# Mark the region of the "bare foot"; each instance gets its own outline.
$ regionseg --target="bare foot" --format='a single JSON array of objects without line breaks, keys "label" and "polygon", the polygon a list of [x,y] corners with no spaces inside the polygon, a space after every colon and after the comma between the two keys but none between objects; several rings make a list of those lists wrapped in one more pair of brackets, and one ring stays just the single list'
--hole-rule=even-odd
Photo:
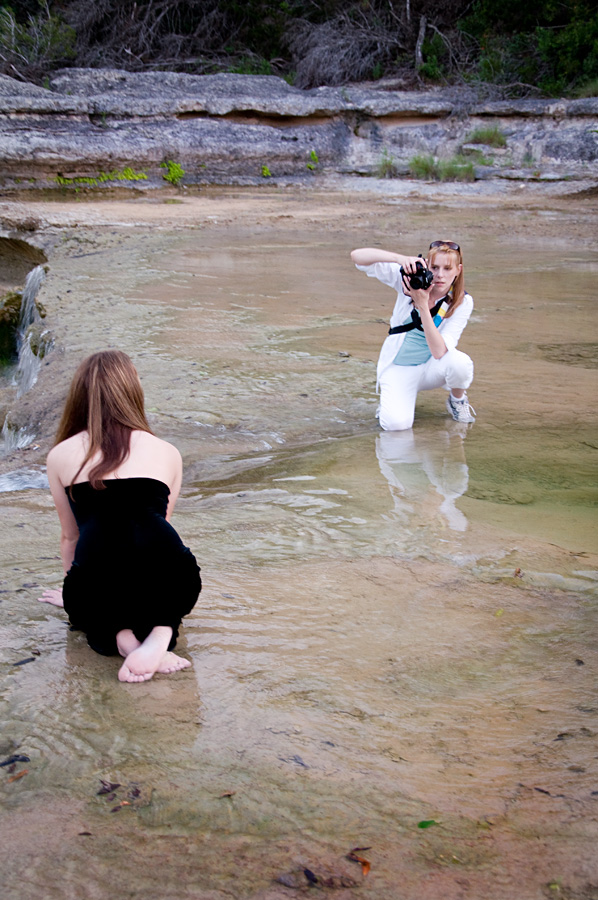
[{"label": "bare foot", "polygon": [[[172,636],[172,628],[165,626],[156,626],[144,641],[136,648],[129,652],[118,674],[119,680],[132,683],[146,681],[152,678],[159,667],[167,651],[168,645]],[[127,632],[119,632],[120,636]]]},{"label": "bare foot", "polygon": [[64,606],[62,595],[62,590],[50,589],[46,589],[41,597],[37,598],[39,602],[43,602],[48,603],[55,606],[63,608]]},{"label": "bare foot", "polygon": [[141,646],[141,642],[136,637],[131,629],[124,629],[117,633],[116,641],[119,654],[125,658],[132,652]]},{"label": "bare foot", "polygon": [[157,669],[157,672],[164,674],[169,674],[191,666],[191,662],[188,660],[177,655],[170,651],[167,651]]}]

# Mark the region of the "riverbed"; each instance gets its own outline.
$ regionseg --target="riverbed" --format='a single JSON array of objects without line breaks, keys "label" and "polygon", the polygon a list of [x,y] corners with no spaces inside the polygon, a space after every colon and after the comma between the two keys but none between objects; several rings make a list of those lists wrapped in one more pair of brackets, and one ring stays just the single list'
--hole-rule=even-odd
[{"label": "riverbed", "polygon": [[[325,191],[283,187],[164,192],[91,200],[84,196],[0,201],[0,215],[27,222],[45,248],[49,269],[41,295],[56,342],[29,394],[17,403],[6,380],[4,398],[37,424],[28,447],[4,457],[0,470],[3,558],[0,591],[0,758],[27,757],[0,768],[3,897],[280,900],[315,891],[380,900],[595,899],[598,889],[597,673],[596,346],[592,321],[598,271],[596,198],[512,185],[497,192],[342,183]],[[60,586],[59,528],[43,478],[43,463],[70,376],[84,355],[111,345],[129,352],[140,372],[152,428],[182,451],[186,476],[173,523],[201,563],[205,587],[178,646],[193,668],[137,686],[117,682],[118,661],[96,656],[58,610],[35,602],[42,588]],[[460,241],[475,310],[459,346],[473,357],[477,374],[468,396],[478,415],[474,426],[459,426],[446,416],[444,391],[420,394],[413,431],[383,435],[376,424],[375,364],[394,300],[394,293],[350,265],[349,250],[366,244],[419,253],[436,237]]]}]

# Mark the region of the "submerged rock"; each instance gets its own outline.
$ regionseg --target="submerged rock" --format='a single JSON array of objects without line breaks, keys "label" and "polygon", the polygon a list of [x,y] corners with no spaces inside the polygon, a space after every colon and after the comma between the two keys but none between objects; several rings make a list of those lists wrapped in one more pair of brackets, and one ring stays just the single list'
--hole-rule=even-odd
[{"label": "submerged rock", "polygon": [[24,340],[28,344],[32,354],[40,360],[44,358],[48,351],[52,348],[54,340],[52,332],[43,326],[41,322],[33,322],[27,329],[24,336]]}]

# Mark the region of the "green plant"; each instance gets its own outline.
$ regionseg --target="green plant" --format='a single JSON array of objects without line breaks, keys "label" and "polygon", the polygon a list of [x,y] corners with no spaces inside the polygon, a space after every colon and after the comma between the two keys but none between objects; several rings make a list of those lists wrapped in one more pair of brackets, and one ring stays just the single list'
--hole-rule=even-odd
[{"label": "green plant", "polygon": [[310,152],[310,159],[311,161],[306,164],[306,168],[311,171],[315,170],[315,169],[319,162],[319,158],[316,152],[312,149]]},{"label": "green plant", "polygon": [[466,141],[468,143],[484,144],[498,148],[506,147],[507,142],[505,136],[499,127],[495,125],[477,128],[467,136]]},{"label": "green plant", "polygon": [[418,74],[422,77],[434,81],[440,80],[446,74],[445,64],[448,60],[448,54],[447,49],[441,37],[437,32],[429,39],[424,40],[422,47],[423,65],[419,66]]},{"label": "green plant", "polygon": [[384,73],[384,68],[383,64],[378,60],[373,67],[371,76],[373,80],[380,80]]},{"label": "green plant", "polygon": [[122,170],[113,170],[107,173],[102,171],[95,176],[77,176],[73,178],[64,177],[60,174],[55,176],[54,181],[61,186],[80,185],[97,186],[98,184],[113,181],[134,181],[147,180],[147,174],[143,172],[136,172],[130,167],[126,167]]},{"label": "green plant", "polygon": [[465,158],[458,155],[448,160],[437,160],[432,155],[426,156],[421,155],[411,159],[409,163],[409,169],[413,177],[424,180],[441,181],[475,181],[475,176],[473,163]]},{"label": "green plant", "polygon": [[273,175],[272,174],[267,165],[266,166],[265,164],[261,166],[261,173],[262,177],[267,178],[271,177]]},{"label": "green plant", "polygon": [[573,92],[573,96],[580,99],[587,98],[598,97],[598,78],[594,78],[581,85]]},{"label": "green plant", "polygon": [[41,10],[36,16],[30,15],[26,24],[20,24],[13,10],[8,5],[0,7],[0,59],[14,69],[34,70],[72,60],[75,56],[76,33],[74,29],[63,22],[59,15],[51,14],[48,2],[44,0],[40,4]]},{"label": "green plant", "polygon": [[248,55],[239,58],[235,63],[228,68],[229,72],[237,74],[273,75],[271,63],[267,59],[252,55]]},{"label": "green plant", "polygon": [[410,174],[419,179],[432,180],[437,180],[437,163],[435,159],[432,155],[417,155],[408,162]]},{"label": "green plant", "polygon": [[474,164],[482,166],[492,166],[494,162],[493,158],[487,156],[480,150],[475,150],[469,152],[468,157]]},{"label": "green plant", "polygon": [[396,176],[397,172],[395,158],[389,153],[386,147],[383,150],[382,155],[376,166],[375,171],[376,177],[381,178],[391,178]]},{"label": "green plant", "polygon": [[160,164],[160,168],[164,168],[168,171],[162,175],[163,179],[174,186],[177,186],[181,181],[186,171],[177,163],[172,160],[165,160]]},{"label": "green plant", "polygon": [[471,182],[475,181],[474,163],[459,155],[457,155],[450,159],[438,161],[438,180],[443,182],[448,181],[460,181]]}]

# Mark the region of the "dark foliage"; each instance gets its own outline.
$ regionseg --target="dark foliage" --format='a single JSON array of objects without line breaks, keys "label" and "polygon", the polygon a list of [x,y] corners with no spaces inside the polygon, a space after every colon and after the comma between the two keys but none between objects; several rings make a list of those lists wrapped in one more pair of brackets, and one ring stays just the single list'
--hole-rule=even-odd
[{"label": "dark foliage", "polygon": [[499,86],[503,92],[523,94],[540,89],[556,93],[598,78],[598,15],[594,0],[540,0],[532,5],[515,0],[409,0],[127,0],[0,0],[0,70],[14,76],[39,80],[52,69],[66,65],[125,68],[132,70],[167,69],[197,73],[224,71],[283,75],[301,88],[402,75],[412,82],[489,82]]}]

